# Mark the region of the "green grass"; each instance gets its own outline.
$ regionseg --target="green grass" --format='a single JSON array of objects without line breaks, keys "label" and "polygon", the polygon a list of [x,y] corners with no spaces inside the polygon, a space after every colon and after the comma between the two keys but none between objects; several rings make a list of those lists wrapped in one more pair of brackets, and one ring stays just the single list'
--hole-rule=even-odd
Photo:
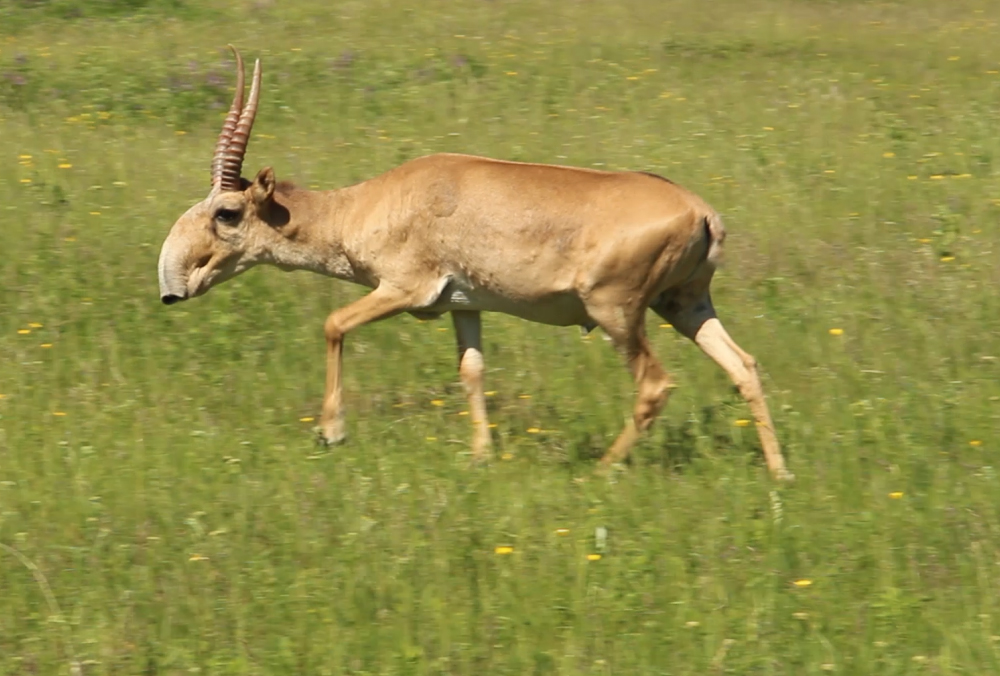
[{"label": "green grass", "polygon": [[[62,612],[54,615],[32,573],[10,551],[0,551],[0,674],[67,673],[75,659],[86,674],[988,674],[1000,672],[1000,296],[1000,79],[999,4],[982,1],[882,3],[791,0],[609,3],[437,0],[422,3],[215,1],[206,4],[134,3],[108,19],[101,2],[67,15],[56,2],[5,6],[0,60],[0,540],[37,564]],[[724,215],[730,234],[714,300],[731,334],[760,361],[777,429],[798,482],[782,487],[768,480],[747,410],[722,372],[691,344],[649,321],[657,351],[680,385],[628,471],[604,481],[591,470],[631,409],[632,384],[606,341],[495,315],[485,317],[486,355],[498,459],[486,470],[467,469],[470,432],[449,323],[395,318],[348,337],[344,363],[351,441],[333,450],[315,446],[307,418],[318,414],[324,379],[323,318],[362,290],[315,276],[257,269],[178,309],[159,304],[156,275],[158,248],[175,218],[207,193],[209,159],[233,85],[227,42],[264,61],[264,94],[244,173],[272,164],[280,178],[326,189],[370,177],[410,157],[443,150],[662,173],[701,194]],[[606,549],[596,549],[596,528],[608,529]]]}]

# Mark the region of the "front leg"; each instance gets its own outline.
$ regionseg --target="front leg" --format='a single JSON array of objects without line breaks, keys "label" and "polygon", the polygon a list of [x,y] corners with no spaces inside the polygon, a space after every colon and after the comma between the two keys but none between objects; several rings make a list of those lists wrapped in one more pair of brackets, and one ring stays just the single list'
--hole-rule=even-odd
[{"label": "front leg", "polygon": [[414,306],[412,294],[382,284],[374,291],[360,299],[331,313],[326,320],[324,328],[327,345],[327,367],[326,388],[320,422],[320,433],[323,441],[329,444],[341,443],[346,437],[342,392],[342,354],[344,338],[348,332],[367,323],[389,317]]},{"label": "front leg", "polygon": [[459,362],[459,373],[465,389],[469,404],[470,414],[474,428],[472,450],[474,462],[481,463],[489,461],[492,445],[492,441],[489,429],[483,383],[484,363],[481,342],[481,326],[480,311],[451,311],[457,337]]}]

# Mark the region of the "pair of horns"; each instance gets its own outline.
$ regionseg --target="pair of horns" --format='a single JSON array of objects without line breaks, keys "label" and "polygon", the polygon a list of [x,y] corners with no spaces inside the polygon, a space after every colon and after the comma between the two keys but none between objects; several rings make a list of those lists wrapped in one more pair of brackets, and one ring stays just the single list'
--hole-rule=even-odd
[{"label": "pair of horns", "polygon": [[235,55],[237,63],[237,83],[235,95],[215,148],[212,164],[212,187],[225,191],[241,191],[241,173],[243,161],[258,105],[261,79],[261,64],[259,59],[256,60],[249,98],[244,108],[244,92],[245,78],[243,61],[241,56],[234,46],[228,45]]}]

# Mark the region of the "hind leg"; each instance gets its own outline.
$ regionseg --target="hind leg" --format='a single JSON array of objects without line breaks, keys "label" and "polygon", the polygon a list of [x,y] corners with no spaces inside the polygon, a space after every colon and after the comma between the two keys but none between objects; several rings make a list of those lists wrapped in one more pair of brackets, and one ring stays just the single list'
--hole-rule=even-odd
[{"label": "hind leg", "polygon": [[668,321],[681,333],[697,344],[703,351],[726,371],[748,404],[754,418],[767,465],[773,477],[780,480],[790,480],[795,478],[786,468],[763,391],[754,357],[742,350],[729,335],[716,315],[709,293],[705,291],[696,297],[685,300],[676,299],[672,302],[653,304],[651,309]]},{"label": "hind leg", "polygon": [[633,413],[612,445],[602,458],[601,463],[605,466],[624,460],[642,433],[650,427],[666,402],[672,382],[653,353],[645,334],[644,311],[639,312],[630,317],[616,307],[605,313],[598,309],[588,308],[591,315],[608,335],[618,351],[622,353],[636,385],[637,391]]}]

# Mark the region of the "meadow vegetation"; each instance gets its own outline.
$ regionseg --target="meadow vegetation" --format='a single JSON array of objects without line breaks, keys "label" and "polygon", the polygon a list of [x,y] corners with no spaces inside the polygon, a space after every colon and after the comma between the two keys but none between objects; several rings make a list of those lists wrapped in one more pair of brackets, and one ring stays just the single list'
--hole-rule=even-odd
[{"label": "meadow vegetation", "polygon": [[[443,0],[50,2],[0,3],[0,544],[0,674],[190,674],[984,674],[1000,672],[1000,227],[1000,4],[984,0],[621,2]],[[350,439],[342,448],[319,448],[311,435],[324,380],[323,318],[364,291],[316,276],[258,268],[181,307],[160,305],[155,272],[159,246],[176,217],[208,192],[210,154],[234,85],[228,41],[264,61],[264,92],[244,174],[267,166],[303,186],[333,188],[368,178],[407,159],[437,150],[661,173],[701,194],[724,215],[730,235],[713,297],[735,340],[756,356],[795,484],[769,481],[748,411],[721,370],[651,314],[648,326],[657,351],[679,386],[630,467],[605,480],[591,470],[631,409],[632,387],[619,358],[599,335],[484,316],[487,374],[497,453],[488,469],[468,469],[469,431],[450,322],[400,317],[361,329],[346,342],[345,379]]]}]

